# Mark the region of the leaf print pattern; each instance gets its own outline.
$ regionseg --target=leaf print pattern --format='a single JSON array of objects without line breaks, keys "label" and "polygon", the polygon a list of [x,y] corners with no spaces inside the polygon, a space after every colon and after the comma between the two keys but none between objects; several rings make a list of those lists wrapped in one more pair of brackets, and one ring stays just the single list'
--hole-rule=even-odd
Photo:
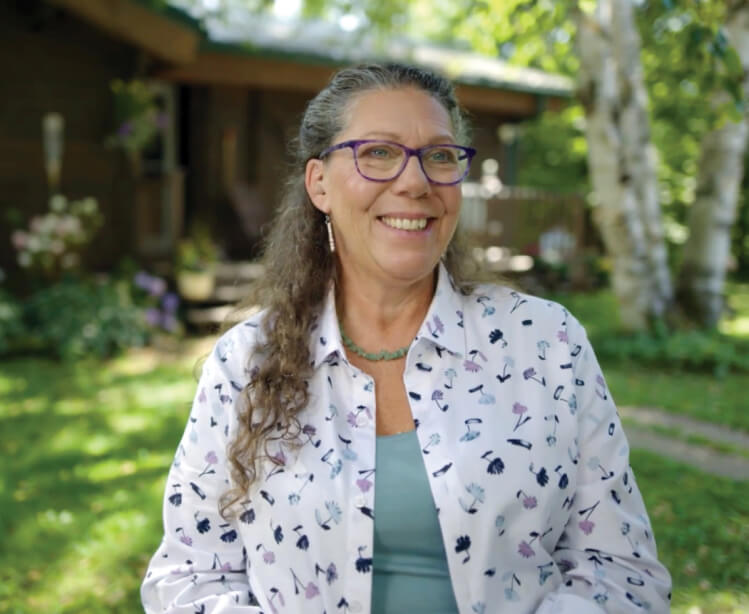
[{"label": "leaf print pattern", "polygon": [[[653,537],[637,486],[628,467],[626,440],[598,364],[579,322],[556,304],[492,286],[481,286],[467,297],[452,289],[441,266],[435,299],[411,347],[403,376],[425,470],[455,587],[473,587],[461,606],[479,614],[496,610],[535,611],[552,603],[555,613],[574,614],[580,609],[567,600],[579,584],[571,576],[578,567],[594,567],[590,596],[611,611],[633,614],[648,604],[653,612],[667,610],[669,578],[655,557]],[[164,498],[165,538],[147,570],[142,593],[147,614],[172,610],[176,596],[207,614],[221,607],[256,614],[354,613],[369,608],[358,596],[376,568],[372,530],[376,517],[375,484],[376,400],[373,380],[347,362],[340,338],[333,294],[326,299],[310,337],[310,406],[298,414],[299,443],[273,441],[259,467],[262,478],[236,507],[236,515],[223,520],[218,513],[218,501],[230,480],[225,450],[237,425],[237,400],[262,361],[262,353],[248,354],[263,341],[262,313],[229,331],[205,363],[182,440],[177,444]]]}]

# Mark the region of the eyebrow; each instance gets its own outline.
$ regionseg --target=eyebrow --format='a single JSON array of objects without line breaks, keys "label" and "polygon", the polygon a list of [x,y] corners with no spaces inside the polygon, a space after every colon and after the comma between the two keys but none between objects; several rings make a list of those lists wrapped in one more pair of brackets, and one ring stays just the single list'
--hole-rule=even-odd
[{"label": "eyebrow", "polygon": [[[401,136],[395,133],[384,131],[376,130],[365,133],[361,138],[380,138],[397,142],[400,142]],[[443,135],[438,135],[426,141],[428,145],[435,144],[454,144],[455,140],[453,136],[449,134],[441,134]]]}]

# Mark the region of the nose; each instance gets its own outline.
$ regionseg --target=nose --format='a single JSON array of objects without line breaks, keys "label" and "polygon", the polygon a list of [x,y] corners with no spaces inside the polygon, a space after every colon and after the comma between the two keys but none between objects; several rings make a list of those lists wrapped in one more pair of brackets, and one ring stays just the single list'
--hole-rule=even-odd
[{"label": "nose", "polygon": [[411,155],[407,161],[406,165],[401,173],[394,182],[393,187],[398,193],[405,194],[412,198],[419,198],[424,196],[431,191],[431,185],[421,165],[417,155]]}]

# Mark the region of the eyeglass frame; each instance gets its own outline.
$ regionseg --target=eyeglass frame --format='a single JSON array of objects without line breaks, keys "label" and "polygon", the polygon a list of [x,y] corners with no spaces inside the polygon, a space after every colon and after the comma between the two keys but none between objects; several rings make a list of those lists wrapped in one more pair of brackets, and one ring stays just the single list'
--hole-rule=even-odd
[{"label": "eyeglass frame", "polygon": [[[467,177],[473,157],[478,153],[475,148],[449,143],[427,145],[414,149],[400,143],[383,139],[353,139],[328,147],[318,155],[318,159],[322,159],[332,152],[351,147],[355,165],[357,171],[361,177],[369,181],[384,183],[397,179],[404,171],[411,157],[416,156],[421,169],[430,184],[442,186],[451,186],[459,184]],[[366,176],[359,167],[357,149],[360,145],[369,143],[381,143],[395,146],[400,148],[407,154],[400,168],[392,177],[385,179],[379,179]],[[425,169],[421,154],[425,151],[445,146],[462,150],[466,154],[468,161],[463,175],[454,182],[441,182],[433,180]]]}]

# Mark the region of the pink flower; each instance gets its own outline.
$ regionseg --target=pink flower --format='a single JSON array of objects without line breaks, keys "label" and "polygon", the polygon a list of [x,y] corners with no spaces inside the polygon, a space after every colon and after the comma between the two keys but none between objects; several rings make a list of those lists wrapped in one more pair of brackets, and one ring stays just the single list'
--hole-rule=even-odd
[{"label": "pink flower", "polygon": [[275,556],[273,552],[271,551],[265,551],[263,554],[263,559],[265,563],[269,564],[273,564],[275,561]]},{"label": "pink flower", "polygon": [[579,522],[578,524],[580,528],[586,535],[590,535],[594,528],[595,523],[587,519]]},{"label": "pink flower", "polygon": [[24,248],[26,245],[28,240],[28,236],[26,232],[22,231],[14,231],[11,236],[12,243],[15,248],[19,250]]},{"label": "pink flower", "polygon": [[535,553],[531,546],[524,540],[520,542],[518,547],[518,551],[523,557],[528,558],[535,555]]},{"label": "pink flower", "polygon": [[357,417],[355,413],[351,411],[347,413],[347,420],[348,424],[352,427],[357,427],[356,419]]},{"label": "pink flower", "polygon": [[205,461],[210,464],[216,464],[218,463],[218,459],[214,451],[210,451],[206,454],[205,459]]},{"label": "pink flower", "polygon": [[185,544],[189,546],[192,546],[192,540],[188,535],[184,534],[183,533],[180,537],[180,541]]},{"label": "pink flower", "polygon": [[558,340],[562,342],[568,342],[568,336],[566,331],[564,331],[560,330],[559,332],[558,330],[557,336]]},{"label": "pink flower", "polygon": [[466,371],[473,372],[477,372],[482,368],[477,363],[471,360],[465,360],[463,364],[463,366]]},{"label": "pink flower", "polygon": [[286,458],[284,453],[281,449],[278,452],[271,457],[278,465],[286,465]]},{"label": "pink flower", "polygon": [[537,505],[537,501],[535,497],[533,496],[524,496],[523,499],[523,506],[527,509],[532,509],[536,507]]},{"label": "pink flower", "polygon": [[517,415],[523,415],[528,409],[527,407],[517,402],[514,402],[512,412]]},{"label": "pink flower", "polygon": [[305,595],[307,599],[310,599],[318,595],[319,595],[319,589],[314,583],[310,581],[307,586],[305,590]]},{"label": "pink flower", "polygon": [[356,482],[357,485],[362,492],[366,492],[371,488],[372,484],[372,482],[365,478],[363,479],[357,479]]}]

